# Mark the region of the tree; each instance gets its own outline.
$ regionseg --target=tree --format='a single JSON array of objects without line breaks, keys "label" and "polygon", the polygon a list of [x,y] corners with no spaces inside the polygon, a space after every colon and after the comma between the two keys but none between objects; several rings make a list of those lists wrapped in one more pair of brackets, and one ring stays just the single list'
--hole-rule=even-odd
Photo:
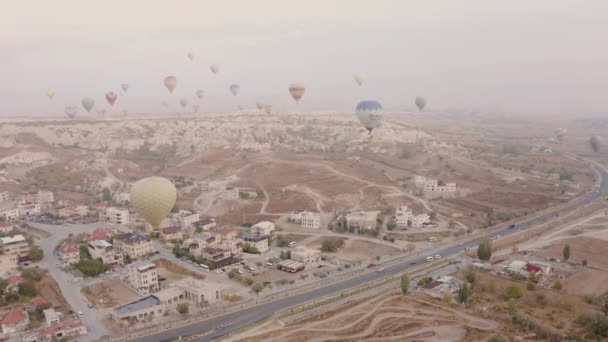
[{"label": "tree", "polygon": [[387,230],[391,231],[395,229],[398,226],[394,223],[388,223],[386,226]]},{"label": "tree", "polygon": [[471,284],[475,283],[477,276],[474,270],[470,267],[466,269],[465,268],[464,274],[466,281],[470,284]]},{"label": "tree", "polygon": [[44,252],[41,248],[37,246],[34,246],[30,249],[29,254],[29,255],[32,261],[34,261],[34,262],[42,260],[44,256]]},{"label": "tree", "polygon": [[112,198],[111,199],[111,194],[109,189],[107,187],[104,187],[103,191],[102,189],[102,197],[104,202],[110,202]]},{"label": "tree", "polygon": [[376,256],[375,259],[378,263],[379,262],[381,258],[381,256]]},{"label": "tree", "polygon": [[409,276],[406,274],[401,277],[401,289],[403,294],[405,295],[408,293],[410,281]]},{"label": "tree", "polygon": [[188,314],[189,310],[189,305],[186,303],[179,303],[176,308],[178,313],[184,315]]},{"label": "tree", "polygon": [[523,292],[521,288],[519,286],[515,285],[511,285],[511,286],[506,287],[504,291],[504,297],[506,300],[515,299],[521,298],[523,296]]},{"label": "tree", "polygon": [[229,271],[228,274],[227,274],[230,279],[234,278],[236,276],[237,272],[235,269],[233,269]]},{"label": "tree", "polygon": [[443,300],[447,303],[445,304],[450,304],[452,302],[452,298],[449,292],[447,290],[443,295]]},{"label": "tree", "polygon": [[335,252],[344,244],[343,240],[324,240],[321,247],[321,251],[326,252]]},{"label": "tree", "polygon": [[263,285],[259,283],[256,283],[251,286],[252,291],[257,295],[255,296],[259,296],[259,294],[264,288],[264,286]]},{"label": "tree", "polygon": [[588,263],[586,259],[585,258],[582,262],[583,267],[584,266],[587,266]]},{"label": "tree", "polygon": [[486,238],[479,244],[477,252],[478,258],[481,260],[487,261],[490,260],[492,253],[492,249],[490,240]]},{"label": "tree", "polygon": [[457,294],[457,301],[462,304],[466,303],[467,302],[470,295],[470,289],[468,284],[467,283],[463,283],[458,287]]},{"label": "tree", "polygon": [[255,247],[248,244],[244,244],[242,248],[242,249],[244,253],[255,254],[261,254],[259,250]]},{"label": "tree", "polygon": [[563,248],[563,257],[564,261],[568,261],[570,257],[570,248],[569,244],[566,244]]},{"label": "tree", "polygon": [[96,259],[97,260],[82,260],[74,266],[79,270],[86,276],[96,276],[104,272],[105,271],[105,267],[103,263],[101,261]]},{"label": "tree", "polygon": [[23,270],[21,274],[23,278],[30,281],[35,282],[39,281],[42,277],[40,273],[37,269],[33,268],[27,268]]},{"label": "tree", "polygon": [[90,252],[89,251],[86,245],[81,245],[79,246],[80,256],[80,260],[90,260],[91,258]]},{"label": "tree", "polygon": [[29,280],[19,285],[19,295],[31,298],[36,296],[37,294],[38,296],[38,291],[36,285],[37,284],[33,281]]}]

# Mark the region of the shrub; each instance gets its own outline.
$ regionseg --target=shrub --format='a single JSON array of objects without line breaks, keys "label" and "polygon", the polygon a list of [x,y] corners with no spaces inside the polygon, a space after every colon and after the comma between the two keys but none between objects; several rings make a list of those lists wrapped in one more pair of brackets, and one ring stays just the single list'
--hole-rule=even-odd
[{"label": "shrub", "polygon": [[183,315],[187,314],[189,311],[189,307],[187,303],[179,303],[176,308],[178,313],[182,314]]},{"label": "shrub", "polygon": [[479,244],[477,252],[478,258],[481,260],[487,261],[490,260],[492,253],[492,249],[490,240],[486,238]]},{"label": "shrub", "polygon": [[335,252],[344,244],[343,240],[324,240],[321,247],[321,251],[326,252]]},{"label": "shrub", "polygon": [[560,281],[559,280],[555,280],[557,281],[553,284],[552,288],[558,291],[560,291],[562,289],[562,285]]},{"label": "shrub", "polygon": [[511,285],[511,286],[506,287],[504,291],[504,297],[506,300],[513,299],[517,299],[522,297],[523,296],[523,292],[519,286],[515,285]]}]

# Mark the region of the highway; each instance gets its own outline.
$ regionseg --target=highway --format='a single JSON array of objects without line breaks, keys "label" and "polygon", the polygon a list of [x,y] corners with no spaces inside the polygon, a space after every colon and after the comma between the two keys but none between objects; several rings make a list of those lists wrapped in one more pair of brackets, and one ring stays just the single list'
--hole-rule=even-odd
[{"label": "highway", "polygon": [[202,321],[136,338],[130,341],[171,341],[183,337],[206,333],[204,336],[198,337],[196,341],[211,341],[217,338],[240,329],[269,317],[278,311],[311,301],[355,287],[391,275],[395,275],[424,263],[427,256],[439,254],[443,257],[450,257],[462,252],[464,248],[475,248],[483,239],[498,235],[504,237],[545,222],[545,217],[553,218],[588,204],[598,199],[608,187],[608,173],[597,165],[576,156],[563,154],[567,157],[575,159],[585,164],[601,176],[596,189],[566,204],[521,221],[513,226],[506,225],[481,236],[472,239],[455,246],[440,248],[414,259],[408,259],[390,266],[386,266],[384,272],[370,272],[346,280],[281,299],[251,307],[235,312],[215,317]]}]

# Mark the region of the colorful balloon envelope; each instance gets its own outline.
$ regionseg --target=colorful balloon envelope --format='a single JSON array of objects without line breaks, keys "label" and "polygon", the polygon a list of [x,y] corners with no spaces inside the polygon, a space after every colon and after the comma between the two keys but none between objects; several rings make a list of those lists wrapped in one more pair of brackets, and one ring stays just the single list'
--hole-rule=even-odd
[{"label": "colorful balloon envelope", "polygon": [[366,100],[360,102],[356,107],[356,114],[358,118],[363,125],[368,131],[371,135],[373,129],[380,127],[383,120],[383,108],[379,101],[371,100]]},{"label": "colorful balloon envelope", "polygon": [[220,68],[218,64],[212,64],[210,67],[210,69],[213,74],[217,74],[219,72]]},{"label": "colorful balloon envelope", "polygon": [[52,100],[55,95],[55,90],[51,88],[49,88],[48,90],[47,88],[46,95],[47,97]]},{"label": "colorful balloon envelope", "polygon": [[306,89],[303,83],[293,83],[289,85],[289,91],[291,95],[298,104],[304,94]]},{"label": "colorful balloon envelope", "polygon": [[92,110],[95,104],[95,100],[89,97],[85,97],[87,98],[83,98],[82,102],[81,102],[84,108],[89,112]]},{"label": "colorful balloon envelope", "polygon": [[175,76],[166,76],[164,80],[164,84],[169,91],[171,94],[175,88],[177,84],[177,80]]},{"label": "colorful balloon envelope", "polygon": [[133,186],[130,195],[131,202],[139,214],[156,230],[174,207],[176,201],[177,195],[176,189],[173,183],[165,178],[153,176],[139,180]]},{"label": "colorful balloon envelope", "polygon": [[112,106],[114,105],[115,101],[116,101],[118,96],[115,92],[111,91],[110,91],[105,94],[105,97],[108,103]]},{"label": "colorful balloon envelope", "polygon": [[240,86],[237,84],[231,84],[229,88],[231,93],[235,96],[237,95],[240,89]]},{"label": "colorful balloon envelope", "polygon": [[70,119],[74,119],[77,114],[78,114],[79,110],[78,106],[74,105],[66,105],[65,108],[65,113]]},{"label": "colorful balloon envelope", "polygon": [[419,110],[420,111],[422,111],[426,105],[426,99],[420,96],[417,96],[415,99],[415,104]]}]

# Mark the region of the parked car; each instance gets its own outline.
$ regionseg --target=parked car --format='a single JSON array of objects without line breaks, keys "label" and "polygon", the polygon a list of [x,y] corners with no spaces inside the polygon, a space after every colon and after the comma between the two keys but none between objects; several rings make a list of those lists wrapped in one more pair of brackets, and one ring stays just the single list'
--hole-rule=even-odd
[{"label": "parked car", "polygon": [[374,268],[372,267],[378,266],[374,263],[371,263],[366,267],[370,268]]},{"label": "parked car", "polygon": [[335,259],[334,259],[330,261],[332,262],[331,263],[335,265],[339,265],[339,261]]},{"label": "parked car", "polygon": [[297,244],[295,243],[297,242],[293,241],[289,243],[288,246],[289,247],[291,248],[295,246]]},{"label": "parked car", "polygon": [[327,276],[327,274],[326,273],[322,273],[321,275],[320,273],[320,278],[326,278]]},{"label": "parked car", "polygon": [[384,271],[384,269],[385,268],[381,267],[377,269],[376,268],[376,272],[378,272],[379,273]]}]

